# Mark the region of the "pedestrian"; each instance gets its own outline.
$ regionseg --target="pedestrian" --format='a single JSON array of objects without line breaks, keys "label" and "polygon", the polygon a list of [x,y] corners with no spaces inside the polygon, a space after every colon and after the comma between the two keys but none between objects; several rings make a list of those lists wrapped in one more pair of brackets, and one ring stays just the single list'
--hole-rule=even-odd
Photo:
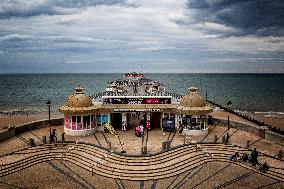
[{"label": "pedestrian", "polygon": [[241,159],[244,163],[245,162],[250,158],[248,158],[248,154],[246,153],[244,153]]},{"label": "pedestrian", "polygon": [[65,141],[65,132],[63,132],[62,135],[62,146]]},{"label": "pedestrian", "polygon": [[258,159],[257,161],[258,155],[258,150],[257,152],[256,148],[254,148],[251,153],[251,161],[253,166],[258,165]]},{"label": "pedestrian", "polygon": [[183,129],[181,125],[180,125],[178,129],[179,129],[179,132],[181,136],[182,134]]},{"label": "pedestrian", "polygon": [[55,133],[56,129],[53,129],[52,133],[51,134],[52,138],[52,142],[57,142],[57,140],[56,131]]},{"label": "pedestrian", "polygon": [[135,129],[135,134],[137,137],[141,137],[140,125],[139,127],[138,125]]},{"label": "pedestrian", "polygon": [[263,173],[267,172],[269,170],[269,166],[266,162],[261,166],[260,167],[260,171]]},{"label": "pedestrian", "polygon": [[140,129],[141,135],[144,135],[144,127],[142,123],[140,126]]},{"label": "pedestrian", "polygon": [[230,161],[235,161],[236,158],[234,153],[230,155],[229,158]]},{"label": "pedestrian", "polygon": [[228,144],[229,139],[229,135],[227,131],[226,138],[226,142],[225,140],[226,144]]}]

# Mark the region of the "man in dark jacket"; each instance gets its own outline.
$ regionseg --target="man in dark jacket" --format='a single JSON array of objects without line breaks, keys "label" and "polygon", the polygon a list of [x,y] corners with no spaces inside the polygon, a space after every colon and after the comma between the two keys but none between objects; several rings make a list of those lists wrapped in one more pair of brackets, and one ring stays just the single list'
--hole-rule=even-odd
[{"label": "man in dark jacket", "polygon": [[254,167],[257,163],[258,165],[258,159],[257,161],[258,155],[258,150],[257,152],[256,148],[254,148],[251,153],[251,160]]}]

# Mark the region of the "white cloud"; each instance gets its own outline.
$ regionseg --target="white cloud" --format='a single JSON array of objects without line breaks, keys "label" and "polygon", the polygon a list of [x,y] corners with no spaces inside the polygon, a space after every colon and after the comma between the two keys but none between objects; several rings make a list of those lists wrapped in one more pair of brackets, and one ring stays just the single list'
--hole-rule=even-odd
[{"label": "white cloud", "polygon": [[204,29],[216,31],[223,31],[228,32],[228,31],[232,32],[236,30],[235,29],[231,27],[226,26],[221,24],[209,22],[204,22],[203,24],[199,24],[200,27],[204,27]]},{"label": "white cloud", "polygon": [[28,35],[14,34],[10,34],[5,36],[0,37],[0,40],[7,41],[12,41],[27,40],[31,39],[35,36],[31,35]]}]

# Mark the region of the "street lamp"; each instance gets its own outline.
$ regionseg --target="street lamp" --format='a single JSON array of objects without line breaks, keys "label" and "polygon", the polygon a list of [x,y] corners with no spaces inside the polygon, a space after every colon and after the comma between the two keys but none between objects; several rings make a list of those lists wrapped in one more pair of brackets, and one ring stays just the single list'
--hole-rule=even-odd
[{"label": "street lamp", "polygon": [[46,104],[48,107],[48,114],[49,116],[48,123],[50,127],[50,113],[51,101],[49,99],[46,103]]},{"label": "street lamp", "polygon": [[[232,102],[230,101],[228,101],[227,104],[227,106],[229,110],[228,110],[230,114]],[[230,124],[229,113],[228,116],[228,130],[230,128]]]}]

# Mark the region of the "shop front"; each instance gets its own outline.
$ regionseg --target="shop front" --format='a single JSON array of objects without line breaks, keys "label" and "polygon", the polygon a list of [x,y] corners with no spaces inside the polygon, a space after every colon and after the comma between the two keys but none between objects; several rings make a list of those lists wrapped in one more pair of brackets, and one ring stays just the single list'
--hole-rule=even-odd
[{"label": "shop front", "polygon": [[110,123],[114,129],[125,131],[134,129],[142,124],[150,130],[157,128],[162,128],[166,131],[172,131],[178,128],[188,134],[204,134],[207,130],[207,114],[212,112],[212,108],[206,104],[202,97],[198,93],[198,89],[194,87],[189,88],[189,93],[181,98],[180,103],[172,103],[172,96],[102,96],[100,102],[101,103],[93,103],[90,97],[85,95],[82,87],[77,87],[75,90],[75,94],[70,96],[66,104],[60,108],[60,111],[64,113],[64,129],[66,134],[75,135],[84,135],[92,133],[95,130],[100,131],[104,131],[104,124]]}]

